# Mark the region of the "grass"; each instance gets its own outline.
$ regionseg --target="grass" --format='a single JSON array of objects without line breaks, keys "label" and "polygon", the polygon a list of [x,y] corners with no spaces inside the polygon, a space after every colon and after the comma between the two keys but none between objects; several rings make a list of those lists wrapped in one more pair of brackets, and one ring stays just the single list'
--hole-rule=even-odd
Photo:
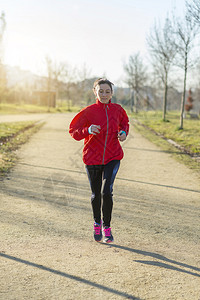
[{"label": "grass", "polygon": [[43,124],[44,123],[38,123],[31,121],[26,122],[4,123],[0,123],[0,177],[2,177],[6,175],[13,166],[14,166],[17,159],[17,151],[20,146],[21,145],[25,143],[29,140],[30,136],[39,130]]},{"label": "grass", "polygon": [[72,106],[68,107],[68,105],[67,101],[59,101],[58,99],[57,104],[58,105],[54,108],[52,107],[48,108],[47,106],[42,106],[27,104],[16,104],[0,103],[0,115],[11,114],[20,114],[39,113],[62,113],[71,111],[74,112],[78,112],[80,109],[80,107]]},{"label": "grass", "polygon": [[[162,112],[154,112],[150,111],[148,112],[140,112],[136,114],[129,114],[133,119],[133,123],[136,129],[146,137],[164,150],[173,154],[174,157],[188,166],[199,171],[200,169],[200,161],[195,160],[195,157],[200,156],[200,120],[184,119],[184,126],[183,130],[178,130],[179,124],[179,112],[169,112],[167,115],[167,122],[162,121]],[[182,147],[183,147],[184,151],[179,150],[167,142],[168,139],[172,140]],[[134,124],[134,120],[140,122]],[[186,155],[187,152],[191,155]]]}]

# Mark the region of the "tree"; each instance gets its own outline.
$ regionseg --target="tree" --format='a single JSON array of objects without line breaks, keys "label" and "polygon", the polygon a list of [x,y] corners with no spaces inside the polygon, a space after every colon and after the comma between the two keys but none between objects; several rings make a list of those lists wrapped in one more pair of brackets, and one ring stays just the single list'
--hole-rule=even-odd
[{"label": "tree", "polygon": [[198,0],[192,0],[192,2],[191,4],[188,0],[186,3],[188,11],[188,13],[190,16],[191,17],[195,20],[194,21],[200,25],[200,1]]},{"label": "tree", "polygon": [[169,78],[169,73],[174,61],[177,52],[177,48],[174,39],[172,28],[172,23],[169,18],[166,18],[163,28],[161,27],[160,22],[158,25],[155,21],[154,27],[151,30],[149,35],[147,37],[147,42],[152,59],[152,63],[154,70],[155,74],[160,78],[164,86],[163,112],[163,121],[166,121],[167,99],[168,94]]},{"label": "tree", "polygon": [[51,58],[48,56],[46,56],[45,61],[46,59],[47,75],[47,84],[48,100],[48,112],[50,109],[50,93],[52,89],[52,79],[53,75],[52,62]]},{"label": "tree", "polygon": [[[126,73],[126,82],[128,85],[131,91],[133,91],[134,91],[135,95],[135,100],[134,98],[135,103],[134,104],[136,114],[138,111],[138,96],[140,91],[144,86],[145,82],[147,78],[146,71],[146,67],[145,67],[142,59],[139,52],[138,53],[131,55],[127,64],[124,64],[124,69]],[[131,93],[131,101],[132,99],[132,92]],[[131,111],[132,109],[132,104],[131,106]]]},{"label": "tree", "polygon": [[0,63],[2,63],[3,57],[3,44],[2,46],[3,41],[3,37],[6,27],[5,13],[3,12],[2,11],[0,18]]},{"label": "tree", "polygon": [[67,77],[69,81],[69,67],[67,63],[65,62],[61,62],[57,63],[56,61],[53,62],[51,58],[47,55],[45,59],[46,60],[47,76],[47,82],[46,86],[48,94],[48,105],[50,108],[50,101],[51,93],[53,90],[56,94],[56,99],[60,96],[65,93],[66,95],[66,90],[68,90],[68,81],[66,84],[66,81]]},{"label": "tree", "polygon": [[[83,65],[76,69],[78,83],[77,81],[77,93],[76,93],[79,99],[81,99],[81,105],[85,106],[86,105],[87,105],[92,101],[93,97],[93,92],[91,88],[88,89],[88,82],[91,72],[91,71],[87,66],[85,62]],[[91,86],[90,83],[89,81],[89,86]]]},{"label": "tree", "polygon": [[191,58],[191,54],[194,47],[194,41],[198,33],[198,27],[195,21],[191,16],[186,13],[186,14],[183,19],[175,19],[174,17],[174,34],[176,38],[175,39],[176,46],[178,50],[177,54],[177,64],[184,72],[183,89],[181,103],[180,124],[179,129],[182,130],[183,128],[183,121],[185,102],[186,90],[187,78],[188,68],[191,68],[193,64],[194,60],[192,59]]},{"label": "tree", "polygon": [[66,72],[66,67],[67,67],[65,62],[58,62],[60,63],[54,62],[51,67],[52,69],[52,76],[54,88],[56,92],[56,96],[58,99],[60,89],[62,85],[62,80],[64,79]]},{"label": "tree", "polygon": [[70,66],[69,64],[65,63],[65,71],[62,80],[63,84],[64,82],[63,89],[63,94],[67,101],[68,107],[68,111],[72,110],[71,109],[70,104],[71,106],[71,101],[73,97],[73,93],[75,89],[77,92],[77,89],[73,87],[77,85],[75,84],[76,74],[76,70],[75,68]]},{"label": "tree", "polygon": [[5,94],[6,86],[6,72],[5,68],[3,64],[3,37],[6,27],[5,13],[3,12],[2,11],[0,18],[0,102],[2,97],[3,98]]}]

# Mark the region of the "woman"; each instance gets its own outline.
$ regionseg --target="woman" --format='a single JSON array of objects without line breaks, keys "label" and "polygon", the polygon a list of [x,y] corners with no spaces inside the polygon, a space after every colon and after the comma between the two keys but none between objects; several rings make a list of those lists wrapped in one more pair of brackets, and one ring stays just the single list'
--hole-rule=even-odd
[{"label": "woman", "polygon": [[[75,116],[70,125],[69,131],[73,138],[77,140],[80,140],[84,138],[83,161],[86,165],[86,169],[90,184],[92,193],[91,202],[93,211],[94,223],[94,239],[98,242],[102,240],[107,243],[114,241],[110,226],[113,204],[112,194],[113,190],[113,184],[120,165],[120,161],[123,157],[123,151],[120,142],[125,141],[129,130],[129,121],[126,112],[119,104],[111,103],[111,99],[113,94],[113,84],[105,78],[99,78],[94,83],[93,90],[96,97],[96,103],[89,106],[83,109]],[[102,223],[101,216],[103,214],[103,221]],[[102,233],[102,224],[103,226],[103,236]],[[102,191],[102,198],[101,195],[101,189]]]}]

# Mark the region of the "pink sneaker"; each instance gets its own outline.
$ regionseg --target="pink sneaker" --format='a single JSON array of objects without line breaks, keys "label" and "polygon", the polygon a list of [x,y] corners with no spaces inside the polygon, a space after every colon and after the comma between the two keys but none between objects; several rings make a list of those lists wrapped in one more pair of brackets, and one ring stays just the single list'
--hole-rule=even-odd
[{"label": "pink sneaker", "polygon": [[104,234],[103,242],[105,243],[109,243],[114,241],[113,235],[112,235],[111,231],[111,227],[105,226],[103,230]]},{"label": "pink sneaker", "polygon": [[102,220],[100,224],[98,224],[94,222],[94,237],[95,241],[100,242],[102,239]]}]

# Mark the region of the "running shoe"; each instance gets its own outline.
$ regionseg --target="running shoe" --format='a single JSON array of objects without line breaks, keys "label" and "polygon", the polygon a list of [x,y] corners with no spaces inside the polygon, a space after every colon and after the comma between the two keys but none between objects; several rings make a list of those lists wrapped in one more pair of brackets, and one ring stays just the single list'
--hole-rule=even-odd
[{"label": "running shoe", "polygon": [[102,220],[100,224],[96,224],[98,223],[94,222],[94,237],[95,241],[100,242],[102,239]]},{"label": "running shoe", "polygon": [[113,235],[112,235],[111,231],[111,227],[105,226],[103,229],[104,235],[103,242],[105,243],[109,243],[114,241]]}]

